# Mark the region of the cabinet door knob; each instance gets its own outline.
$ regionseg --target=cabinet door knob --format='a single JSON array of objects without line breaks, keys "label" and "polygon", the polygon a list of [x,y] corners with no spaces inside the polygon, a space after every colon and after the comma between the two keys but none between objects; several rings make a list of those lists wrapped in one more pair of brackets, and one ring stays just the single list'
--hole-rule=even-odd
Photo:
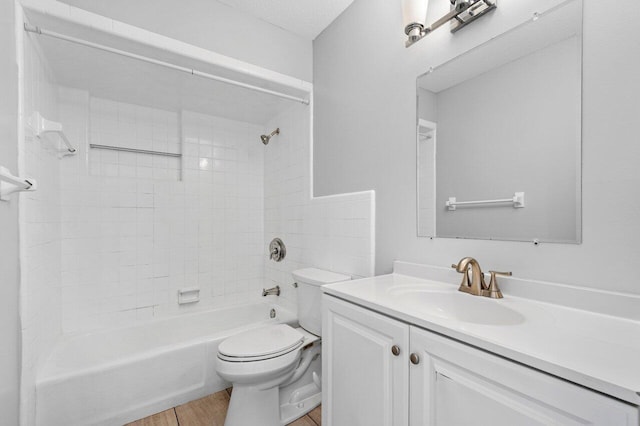
[{"label": "cabinet door knob", "polygon": [[393,345],[391,349],[391,351],[394,356],[398,356],[400,353],[400,347],[396,345]]},{"label": "cabinet door knob", "polygon": [[418,355],[414,353],[412,353],[409,358],[410,358],[411,363],[415,365],[419,364],[420,360]]}]

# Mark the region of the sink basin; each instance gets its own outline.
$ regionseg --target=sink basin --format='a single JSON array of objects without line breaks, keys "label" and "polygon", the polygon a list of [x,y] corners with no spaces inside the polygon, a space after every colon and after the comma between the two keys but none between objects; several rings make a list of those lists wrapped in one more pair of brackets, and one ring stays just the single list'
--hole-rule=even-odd
[{"label": "sink basin", "polygon": [[485,325],[514,325],[523,323],[526,319],[521,313],[502,305],[501,301],[462,293],[452,289],[445,289],[441,287],[421,286],[403,286],[389,290],[389,295],[410,310],[419,311],[440,318]]}]

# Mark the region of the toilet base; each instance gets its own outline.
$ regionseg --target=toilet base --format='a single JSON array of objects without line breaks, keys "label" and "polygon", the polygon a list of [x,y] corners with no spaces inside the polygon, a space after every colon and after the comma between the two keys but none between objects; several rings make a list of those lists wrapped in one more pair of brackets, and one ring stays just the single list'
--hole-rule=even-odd
[{"label": "toilet base", "polygon": [[273,426],[281,426],[279,400],[279,390],[278,386],[263,390],[260,390],[253,386],[241,385],[234,385],[224,425],[227,426],[245,426],[250,425]]},{"label": "toilet base", "polygon": [[245,426],[249,425],[272,426],[284,426],[303,416],[321,404],[321,357],[318,355],[313,358],[303,375],[292,383],[281,387],[277,386],[267,386],[261,385],[262,389],[254,385],[243,385],[238,383],[234,385],[225,423],[225,426]]},{"label": "toilet base", "polygon": [[320,389],[317,392],[298,402],[294,403],[286,403],[280,406],[281,425],[286,425],[292,422],[308,413],[312,410],[320,405],[322,400],[322,394]]},{"label": "toilet base", "polygon": [[321,390],[312,382],[300,389],[303,399],[297,399],[293,402],[287,402],[279,406],[277,400],[279,395],[278,388],[274,388],[263,391],[259,391],[238,385],[234,386],[224,426],[245,426],[250,425],[273,426],[284,426],[303,416],[321,404]]},{"label": "toilet base", "polygon": [[280,388],[280,410],[281,424],[285,425],[303,416],[321,404],[322,393],[321,390],[321,357],[317,356],[311,363],[302,377],[293,383]]},{"label": "toilet base", "polygon": [[220,375],[233,383],[233,389],[225,423],[225,426],[282,426],[292,422],[308,413],[321,403],[321,342],[318,337],[303,330],[306,344],[302,350],[302,354],[296,351],[297,362],[290,365],[290,370],[276,375],[265,382],[257,384],[248,379],[253,377],[251,371],[244,370],[251,365],[242,366],[238,363],[223,361],[219,359],[217,370]]}]

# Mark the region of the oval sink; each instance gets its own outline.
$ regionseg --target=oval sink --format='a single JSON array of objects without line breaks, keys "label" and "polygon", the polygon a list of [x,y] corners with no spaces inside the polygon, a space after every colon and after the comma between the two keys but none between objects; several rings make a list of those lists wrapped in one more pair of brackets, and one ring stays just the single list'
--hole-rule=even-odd
[{"label": "oval sink", "polygon": [[398,299],[410,309],[421,311],[442,318],[483,325],[514,325],[523,323],[526,319],[521,313],[500,304],[500,301],[478,296],[474,296],[456,291],[449,291],[426,288],[415,288],[411,290],[407,288],[400,291],[389,292],[391,296]]}]

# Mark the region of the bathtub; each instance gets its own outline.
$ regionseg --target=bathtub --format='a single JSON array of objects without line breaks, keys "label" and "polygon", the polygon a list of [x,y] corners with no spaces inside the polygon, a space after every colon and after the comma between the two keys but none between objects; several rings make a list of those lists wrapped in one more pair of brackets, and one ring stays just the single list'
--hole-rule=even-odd
[{"label": "bathtub", "polygon": [[[215,374],[215,360],[218,346],[226,337],[248,329],[274,323],[298,324],[296,318],[290,311],[265,303],[256,303],[159,320],[131,327],[64,337],[56,346],[38,375],[36,382],[36,425],[41,426],[104,425],[121,425],[223,389],[230,385]],[[270,319],[271,308],[276,309],[276,318]]]}]

